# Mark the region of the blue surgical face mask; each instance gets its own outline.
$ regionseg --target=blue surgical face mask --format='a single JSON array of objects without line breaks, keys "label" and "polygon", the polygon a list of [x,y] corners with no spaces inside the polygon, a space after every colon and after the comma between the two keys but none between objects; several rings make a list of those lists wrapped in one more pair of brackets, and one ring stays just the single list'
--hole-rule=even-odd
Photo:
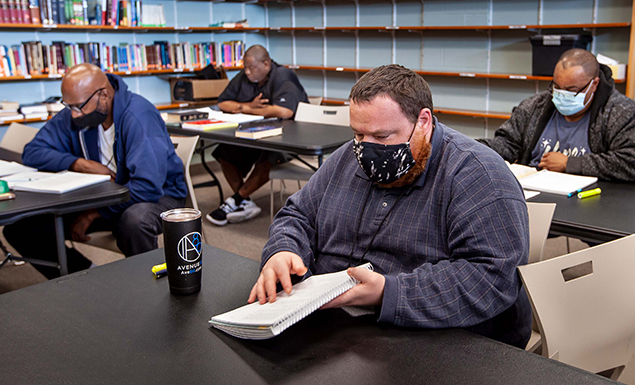
[{"label": "blue surgical face mask", "polygon": [[[565,90],[553,89],[552,101],[557,109],[562,115],[567,116],[575,115],[581,111],[589,104],[593,96],[592,94],[587,103],[584,102],[588,91],[584,93],[577,93]],[[594,78],[589,84],[588,89],[590,89],[594,81]]]}]

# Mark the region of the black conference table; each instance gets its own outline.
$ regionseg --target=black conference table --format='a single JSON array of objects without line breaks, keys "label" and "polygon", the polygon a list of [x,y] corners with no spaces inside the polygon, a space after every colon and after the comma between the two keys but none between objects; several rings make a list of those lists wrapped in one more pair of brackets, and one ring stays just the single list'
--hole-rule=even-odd
[{"label": "black conference table", "polygon": [[[0,226],[7,225],[27,217],[43,214],[53,214],[55,223],[57,250],[60,272],[63,276],[68,273],[66,254],[63,220],[62,216],[66,214],[103,207],[124,202],[129,200],[129,192],[127,187],[108,182],[104,182],[62,194],[52,194],[16,191],[16,198],[12,200],[0,201]],[[38,234],[33,234],[34,243],[38,241]],[[38,263],[34,259],[28,262]]]},{"label": "black conference table", "polygon": [[196,295],[181,297],[169,294],[167,278],[154,279],[150,267],[163,261],[163,250],[157,250],[15,291],[0,295],[0,323],[4,329],[0,336],[0,345],[5,353],[0,370],[1,382],[14,385],[42,383],[153,384],[206,383],[215,384],[405,384],[420,383],[443,384],[607,384],[615,382],[564,364],[461,330],[413,330],[378,325],[372,316],[353,318],[338,309],[318,311],[273,339],[262,341],[240,340],[210,327],[207,321],[212,316],[244,304],[250,289],[258,274],[259,263],[205,244],[202,290]]},{"label": "black conference table", "polygon": [[284,152],[295,155],[318,156],[318,164],[321,165],[324,155],[332,152],[353,138],[353,134],[349,127],[283,120],[277,121],[256,122],[240,125],[244,127],[263,125],[283,126],[283,135],[255,140],[251,139],[239,138],[235,137],[235,129],[223,129],[206,131],[183,129],[177,124],[167,124],[168,133],[188,136],[199,135],[201,139],[222,143],[266,150]]},{"label": "black conference table", "polygon": [[568,198],[560,195],[541,193],[537,196],[529,199],[528,202],[557,203],[553,218],[550,233],[557,236],[562,235],[578,238],[584,241],[596,243],[601,243],[609,241],[635,233],[635,183],[599,182],[587,188],[590,189],[598,187],[602,189],[602,194],[593,197],[582,199],[575,197]]}]

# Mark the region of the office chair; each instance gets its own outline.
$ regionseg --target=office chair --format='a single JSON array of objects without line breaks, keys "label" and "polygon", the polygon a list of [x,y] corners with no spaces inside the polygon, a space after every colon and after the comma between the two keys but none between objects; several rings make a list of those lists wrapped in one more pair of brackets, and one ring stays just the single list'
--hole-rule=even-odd
[{"label": "office chair", "polygon": [[[274,207],[274,180],[280,180],[280,205],[281,207],[285,188],[284,180],[294,180],[298,181],[298,188],[300,188],[300,181],[307,181],[313,174],[317,168],[317,164],[314,157],[307,159],[301,158],[314,167],[314,170],[301,162],[297,160],[273,166],[269,174],[270,182],[270,203],[271,205],[270,214],[272,221],[275,212]],[[325,106],[303,103],[299,103],[296,112],[295,121],[300,122],[318,123],[331,125],[344,126],[349,127],[349,106]]]},{"label": "office chair", "polygon": [[601,373],[616,381],[635,352],[635,302],[631,296],[635,291],[635,259],[632,254],[635,247],[635,234],[617,240],[579,251],[536,263],[518,267],[521,278],[526,288],[542,338],[542,355],[594,373]]}]

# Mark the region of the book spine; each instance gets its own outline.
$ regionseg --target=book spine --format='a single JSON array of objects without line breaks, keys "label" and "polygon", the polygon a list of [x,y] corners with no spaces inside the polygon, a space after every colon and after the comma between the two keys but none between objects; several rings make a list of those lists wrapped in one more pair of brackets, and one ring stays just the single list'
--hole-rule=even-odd
[{"label": "book spine", "polygon": [[8,3],[8,0],[0,0],[0,19],[3,23],[8,24],[10,23],[10,11]]},{"label": "book spine", "polygon": [[52,15],[53,23],[58,24],[60,23],[59,16],[59,1],[64,1],[62,0],[51,0]]},{"label": "book spine", "polygon": [[29,8],[31,19],[31,23],[35,24],[39,24],[41,23],[40,10],[39,1],[37,0],[29,0]]}]

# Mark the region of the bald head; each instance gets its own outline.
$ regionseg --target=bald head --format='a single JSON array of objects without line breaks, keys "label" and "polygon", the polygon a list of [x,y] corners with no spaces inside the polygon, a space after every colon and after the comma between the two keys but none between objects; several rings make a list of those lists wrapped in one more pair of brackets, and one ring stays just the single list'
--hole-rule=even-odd
[{"label": "bald head", "polygon": [[100,68],[92,64],[87,63],[83,63],[70,68],[62,80],[61,89],[64,101],[69,104],[78,104],[83,102],[98,89],[103,88],[107,88],[110,84],[107,77]]},{"label": "bald head", "polygon": [[599,76],[599,64],[595,56],[587,50],[575,48],[564,52],[559,59],[557,66],[560,65],[565,69],[578,66],[582,67],[585,74],[592,78]]},{"label": "bald head", "polygon": [[254,45],[247,49],[247,50],[244,55],[244,58],[250,57],[254,59],[255,61],[260,62],[269,62],[269,64],[271,60],[269,54],[265,48],[263,46],[259,45]]}]

